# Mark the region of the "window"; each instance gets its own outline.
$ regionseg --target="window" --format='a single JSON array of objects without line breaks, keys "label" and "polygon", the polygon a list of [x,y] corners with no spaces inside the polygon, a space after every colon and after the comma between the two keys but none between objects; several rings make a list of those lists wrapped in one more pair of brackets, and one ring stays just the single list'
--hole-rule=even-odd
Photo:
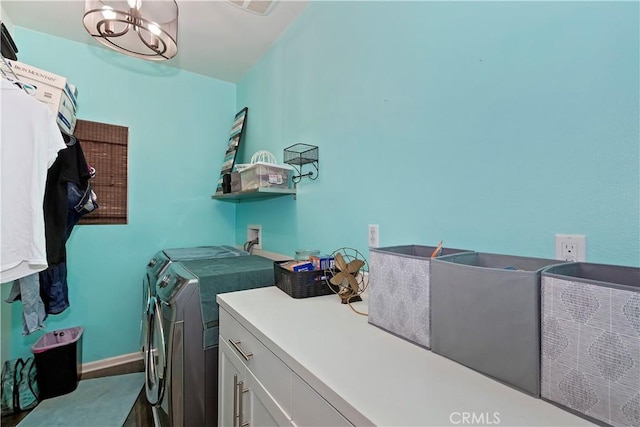
[{"label": "window", "polygon": [[88,165],[96,170],[95,177],[90,181],[96,195],[99,208],[81,218],[79,224],[126,224],[128,215],[127,203],[128,181],[127,175],[128,163],[128,127],[81,120],[77,120],[74,135],[80,142]]}]

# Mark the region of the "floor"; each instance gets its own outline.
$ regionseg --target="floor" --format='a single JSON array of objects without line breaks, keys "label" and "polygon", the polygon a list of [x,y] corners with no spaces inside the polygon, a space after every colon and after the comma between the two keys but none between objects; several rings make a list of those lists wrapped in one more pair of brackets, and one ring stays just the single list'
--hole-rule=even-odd
[{"label": "floor", "polygon": [[[153,427],[153,419],[150,405],[147,403],[144,388],[141,392],[124,425],[126,427]],[[138,362],[105,369],[81,375],[81,379],[86,379],[125,374],[136,372],[144,372],[144,367],[142,361]],[[3,427],[15,427],[22,419],[28,415],[29,411],[24,411],[19,413],[13,414],[6,416],[2,416],[0,424]]]}]

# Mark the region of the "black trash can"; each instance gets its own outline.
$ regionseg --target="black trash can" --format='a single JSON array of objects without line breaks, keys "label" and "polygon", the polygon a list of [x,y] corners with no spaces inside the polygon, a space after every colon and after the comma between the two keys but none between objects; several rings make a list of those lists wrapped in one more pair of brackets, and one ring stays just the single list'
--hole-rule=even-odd
[{"label": "black trash can", "polygon": [[41,399],[51,398],[72,392],[76,389],[81,374],[82,352],[82,343],[83,327],[75,327],[51,332],[40,337],[32,347],[37,371],[37,381]]}]

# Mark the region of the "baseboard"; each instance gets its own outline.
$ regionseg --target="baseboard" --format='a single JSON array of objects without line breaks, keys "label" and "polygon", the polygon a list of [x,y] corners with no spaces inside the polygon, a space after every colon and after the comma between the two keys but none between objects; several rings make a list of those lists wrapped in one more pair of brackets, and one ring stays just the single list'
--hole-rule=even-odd
[{"label": "baseboard", "polygon": [[[266,251],[261,249],[253,248],[250,253],[253,255],[261,256],[276,261],[281,261],[294,259],[290,256],[289,256],[273,252]],[[243,245],[235,245],[235,248],[243,250]]]},{"label": "baseboard", "polygon": [[97,361],[85,363],[82,366],[82,374],[86,374],[97,371],[103,370],[108,368],[112,368],[130,364],[137,363],[143,360],[142,352],[136,352],[134,353],[126,354],[109,358],[103,359]]},{"label": "baseboard", "polygon": [[293,259],[289,256],[283,255],[278,253],[270,252],[260,249],[253,249],[251,253],[254,255],[258,255],[276,261],[280,261]]}]

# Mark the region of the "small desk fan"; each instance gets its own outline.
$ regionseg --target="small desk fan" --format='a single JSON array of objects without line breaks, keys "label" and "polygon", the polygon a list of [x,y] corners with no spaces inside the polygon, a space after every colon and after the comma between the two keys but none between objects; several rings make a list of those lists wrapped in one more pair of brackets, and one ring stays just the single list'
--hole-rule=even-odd
[{"label": "small desk fan", "polygon": [[340,297],[343,304],[347,304],[353,302],[362,301],[361,294],[366,290],[368,283],[365,273],[368,272],[368,265],[366,260],[360,252],[351,248],[342,248],[333,252],[334,262],[330,264],[329,268],[325,270],[325,274],[328,278],[328,284]]}]

